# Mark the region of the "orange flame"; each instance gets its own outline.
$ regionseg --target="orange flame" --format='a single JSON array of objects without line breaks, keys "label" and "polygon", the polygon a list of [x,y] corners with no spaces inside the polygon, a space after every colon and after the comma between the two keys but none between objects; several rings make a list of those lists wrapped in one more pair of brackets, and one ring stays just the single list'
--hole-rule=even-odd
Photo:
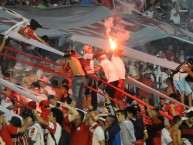
[{"label": "orange flame", "polygon": [[111,37],[109,38],[110,48],[113,50],[115,50],[117,46],[116,40],[115,42]]}]

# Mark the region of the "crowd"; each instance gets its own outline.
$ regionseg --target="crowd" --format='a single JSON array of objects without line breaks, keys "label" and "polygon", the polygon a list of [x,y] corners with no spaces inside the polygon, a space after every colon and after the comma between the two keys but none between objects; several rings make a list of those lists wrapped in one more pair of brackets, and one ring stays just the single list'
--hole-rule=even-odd
[{"label": "crowd", "polygon": [[184,29],[186,29],[190,31],[192,31],[192,26],[193,10],[192,5],[193,5],[192,1],[188,0],[169,0],[163,1],[149,0],[147,1],[137,1],[137,8],[142,14],[147,16],[151,18],[154,18],[160,21],[163,21],[172,25],[178,26]]},{"label": "crowd", "polygon": [[111,8],[112,8],[112,2],[109,0],[100,1],[96,0],[91,0],[93,1],[89,0],[2,0],[1,5],[10,6],[20,5],[24,5],[40,8],[42,9],[50,7],[55,7],[67,5],[72,5],[81,4],[91,6],[105,6]]},{"label": "crowd", "polygon": [[[186,29],[192,32],[193,18],[193,4],[191,0],[163,0],[165,1],[159,0],[131,0],[127,1],[123,0],[122,2],[123,2],[128,5],[126,6],[122,5],[119,1],[107,0],[55,0],[4,0],[0,3],[5,6],[26,5],[41,8],[51,7],[55,7],[65,5],[81,4],[85,5],[96,6],[104,6],[109,8],[112,9],[116,8],[118,10],[116,11],[124,12],[128,12],[133,10],[137,10],[139,14],[145,15],[145,16],[156,19],[160,21],[163,21],[172,25],[178,26],[184,29]],[[127,7],[129,8],[124,8]]]},{"label": "crowd", "polygon": [[[78,54],[71,45],[68,45],[68,50],[64,52],[64,56],[54,60],[50,60],[49,56],[44,56],[41,49],[16,41],[12,39],[7,39],[6,46],[12,47],[20,51],[32,54],[42,58],[41,62],[36,61],[20,54],[11,53],[5,48],[2,52],[12,55],[16,60],[12,61],[4,57],[1,58],[4,63],[1,63],[2,71],[2,78],[7,81],[18,85],[29,94],[33,94],[33,97],[41,101],[38,103],[28,97],[12,90],[8,86],[0,85],[1,100],[0,104],[10,112],[18,115],[12,117],[1,110],[0,117],[0,144],[12,145],[17,144],[54,145],[122,145],[172,145],[193,144],[193,135],[192,131],[193,119],[193,111],[187,111],[184,106],[176,102],[171,102],[169,99],[161,98],[145,90],[136,88],[127,83],[128,76],[133,78],[152,88],[157,89],[171,98],[186,104],[192,107],[192,95],[191,82],[185,78],[189,75],[192,78],[193,58],[186,59],[183,49],[180,49],[179,53],[174,53],[174,43],[167,43],[167,49],[146,49],[149,53],[156,56],[170,61],[174,61],[181,64],[173,73],[172,70],[133,59],[122,60],[122,49],[119,45],[113,52],[108,50],[93,52],[93,46],[85,45],[82,49],[83,55]],[[40,37],[36,34],[35,30],[42,27],[39,23],[32,19],[30,24],[20,29],[18,32],[25,37],[34,39],[49,46],[49,38],[46,36]],[[146,107],[129,98],[124,93],[118,90],[123,90],[146,102]],[[172,120],[167,119],[159,114],[160,110],[172,116]],[[17,58],[28,61],[28,64],[19,62]],[[33,68],[33,63],[39,63],[41,67]],[[153,110],[150,105],[155,107]],[[186,116],[185,120],[181,119]]]}]

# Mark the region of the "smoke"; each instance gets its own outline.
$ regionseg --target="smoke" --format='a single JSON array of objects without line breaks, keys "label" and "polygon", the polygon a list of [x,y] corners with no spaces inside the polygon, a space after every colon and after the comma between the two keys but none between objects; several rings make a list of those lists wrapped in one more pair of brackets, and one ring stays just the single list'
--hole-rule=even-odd
[{"label": "smoke", "polygon": [[112,37],[113,40],[117,42],[118,42],[119,46],[120,45],[126,41],[130,38],[130,34],[129,31],[126,31],[125,28],[124,24],[122,23],[123,21],[121,17],[117,15],[115,15],[110,17],[106,19],[105,19],[104,23],[106,30],[106,36],[108,40],[110,36],[111,37]]},{"label": "smoke", "polygon": [[112,31],[112,36],[116,37],[118,42],[120,43],[124,43],[122,42],[129,40],[130,36],[130,32],[126,30],[125,26],[126,27],[122,22],[124,21],[120,16],[116,16],[115,18],[115,22],[114,26],[115,30],[113,29],[115,31]]},{"label": "smoke", "polygon": [[110,17],[104,20],[104,24],[106,29],[106,34],[107,38],[109,38],[111,31],[111,29],[113,25],[113,17]]}]

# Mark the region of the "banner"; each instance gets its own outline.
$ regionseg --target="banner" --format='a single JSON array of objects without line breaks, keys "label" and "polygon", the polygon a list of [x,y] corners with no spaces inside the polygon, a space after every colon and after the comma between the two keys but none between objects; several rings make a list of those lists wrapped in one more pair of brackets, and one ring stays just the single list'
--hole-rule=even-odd
[{"label": "banner", "polygon": [[[133,49],[134,47],[143,45],[146,43],[151,41],[168,37],[173,37],[187,42],[192,43],[193,33],[187,31],[153,19],[138,15],[131,14],[113,15],[112,11],[104,7],[75,6],[71,6],[52,8],[44,9],[44,10],[31,7],[23,6],[18,6],[10,8],[25,17],[29,19],[36,19],[43,27],[43,29],[37,31],[40,36],[45,34],[51,37],[71,36],[71,39],[82,43],[91,45],[99,48],[104,49],[108,47],[108,42],[106,38],[106,28],[104,23],[107,18],[111,17],[115,18],[113,24],[111,31],[118,38],[120,33],[125,33],[129,34],[128,39],[121,45],[124,49],[124,55],[130,57],[147,62],[168,68],[175,69],[178,64],[152,56],[146,53]],[[16,23],[21,21],[20,19],[0,10],[0,32],[3,32],[8,29]],[[14,33],[9,36],[18,40],[26,42],[30,44],[36,44],[20,37]],[[41,46],[50,51],[62,55],[63,53],[56,50],[56,51],[47,48],[47,46]],[[39,47],[39,44],[35,45]]]}]

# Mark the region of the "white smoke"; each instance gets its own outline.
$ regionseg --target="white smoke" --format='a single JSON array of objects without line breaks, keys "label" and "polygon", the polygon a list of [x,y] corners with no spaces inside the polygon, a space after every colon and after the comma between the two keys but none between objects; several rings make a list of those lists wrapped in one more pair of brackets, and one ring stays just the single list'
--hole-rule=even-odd
[{"label": "white smoke", "polygon": [[114,41],[118,42],[119,45],[123,44],[122,43],[130,38],[130,34],[128,30],[127,32],[125,29],[125,27],[121,22],[123,21],[121,17],[117,16],[112,16],[110,17],[106,19],[105,19],[104,23],[106,30],[106,36],[108,40],[110,36],[111,36]]}]

